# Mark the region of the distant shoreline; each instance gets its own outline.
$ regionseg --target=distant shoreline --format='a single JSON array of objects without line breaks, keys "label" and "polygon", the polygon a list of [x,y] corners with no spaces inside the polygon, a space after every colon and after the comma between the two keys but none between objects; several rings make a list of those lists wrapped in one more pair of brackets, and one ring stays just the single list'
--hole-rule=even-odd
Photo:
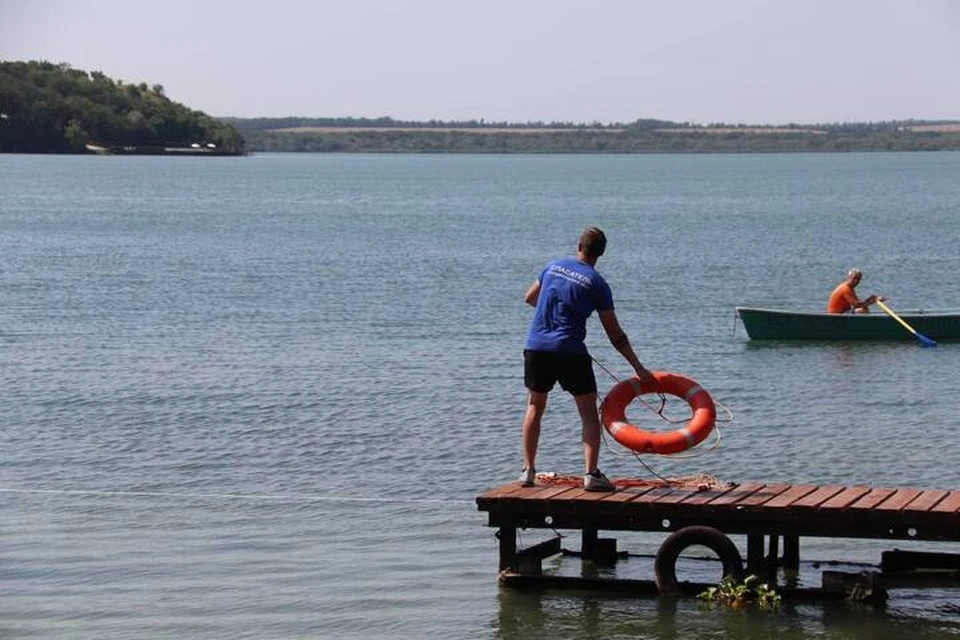
[{"label": "distant shoreline", "polygon": [[764,153],[887,151],[939,151],[960,150],[960,122],[915,122],[864,124],[760,126],[722,125],[698,126],[655,120],[631,125],[572,125],[549,123],[542,126],[501,123],[419,123],[346,120],[342,123],[299,119],[229,119],[245,140],[247,150],[255,152],[380,153],[447,153],[454,154],[487,153],[511,154],[524,153]]},{"label": "distant shoreline", "polygon": [[[441,133],[514,134],[571,133],[623,133],[631,130],[624,127],[599,128],[595,127],[546,127],[427,126],[297,126],[266,129],[272,133],[319,134],[370,132],[422,132]],[[689,127],[666,127],[650,129],[651,132],[678,134],[729,134],[733,133],[752,134],[808,134],[823,135],[829,133],[825,129],[802,126],[795,127],[773,126],[691,126]],[[928,124],[903,126],[902,131],[947,133],[960,132],[960,122],[947,124]]]},{"label": "distant shoreline", "polygon": [[[358,127],[312,126],[267,129],[272,133],[319,134],[370,132],[401,132],[414,133],[419,132],[442,133],[452,133],[456,132],[476,134],[515,134],[519,135],[565,133],[595,133],[606,134],[623,133],[630,130],[623,128],[596,128],[510,127]],[[700,134],[722,134],[735,133],[758,134],[804,133],[813,134],[825,134],[827,131],[805,128],[766,127],[694,127],[689,128],[660,128],[650,130],[659,133]],[[931,131],[936,131],[939,129],[925,129]]]},{"label": "distant shoreline", "polygon": [[556,128],[546,127],[542,128],[530,127],[471,127],[435,126],[415,127],[411,126],[395,127],[370,127],[354,126],[350,127],[324,126],[302,126],[296,127],[270,129],[266,130],[273,133],[311,134],[354,133],[362,132],[449,133],[457,132],[481,134],[511,134],[568,133],[575,131],[590,133],[619,133],[626,130],[619,128]]}]

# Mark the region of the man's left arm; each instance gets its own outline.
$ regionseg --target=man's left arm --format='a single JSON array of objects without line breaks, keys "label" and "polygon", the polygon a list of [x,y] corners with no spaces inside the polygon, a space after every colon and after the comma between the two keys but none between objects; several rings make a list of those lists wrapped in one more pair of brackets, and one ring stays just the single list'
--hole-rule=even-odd
[{"label": "man's left arm", "polygon": [[524,295],[524,301],[531,306],[536,307],[541,287],[539,280],[535,280]]}]

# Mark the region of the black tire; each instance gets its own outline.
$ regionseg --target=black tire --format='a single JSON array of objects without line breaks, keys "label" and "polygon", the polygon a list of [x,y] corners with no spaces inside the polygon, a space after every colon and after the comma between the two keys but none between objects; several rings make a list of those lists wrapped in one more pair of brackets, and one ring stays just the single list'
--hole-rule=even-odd
[{"label": "black tire", "polygon": [[669,596],[684,595],[697,595],[691,591],[685,591],[678,582],[676,574],[676,563],[683,550],[694,545],[702,545],[716,553],[723,565],[723,577],[730,576],[739,582],[743,579],[743,563],[741,554],[734,543],[722,531],[706,526],[691,526],[678,530],[667,537],[657,552],[654,565],[656,582],[660,594]]}]

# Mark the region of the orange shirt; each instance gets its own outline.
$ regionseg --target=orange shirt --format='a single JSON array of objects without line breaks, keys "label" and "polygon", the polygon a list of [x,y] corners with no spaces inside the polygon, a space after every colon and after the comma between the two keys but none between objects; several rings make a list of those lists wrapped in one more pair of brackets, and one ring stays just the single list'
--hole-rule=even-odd
[{"label": "orange shirt", "polygon": [[849,311],[853,308],[853,304],[859,301],[851,285],[845,281],[836,287],[831,294],[827,307],[827,313],[845,313]]}]

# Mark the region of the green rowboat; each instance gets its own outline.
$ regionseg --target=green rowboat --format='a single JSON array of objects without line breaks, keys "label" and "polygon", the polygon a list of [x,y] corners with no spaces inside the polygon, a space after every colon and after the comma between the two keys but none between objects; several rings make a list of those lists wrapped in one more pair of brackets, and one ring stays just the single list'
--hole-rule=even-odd
[{"label": "green rowboat", "polygon": [[[894,319],[880,311],[863,314],[828,314],[824,312],[803,312],[745,307],[736,307],[736,312],[751,340],[875,340],[880,341],[901,340],[908,341],[918,339]],[[918,332],[936,341],[960,340],[960,311],[943,312],[935,311],[912,310],[908,311],[896,311],[898,315]]]}]

